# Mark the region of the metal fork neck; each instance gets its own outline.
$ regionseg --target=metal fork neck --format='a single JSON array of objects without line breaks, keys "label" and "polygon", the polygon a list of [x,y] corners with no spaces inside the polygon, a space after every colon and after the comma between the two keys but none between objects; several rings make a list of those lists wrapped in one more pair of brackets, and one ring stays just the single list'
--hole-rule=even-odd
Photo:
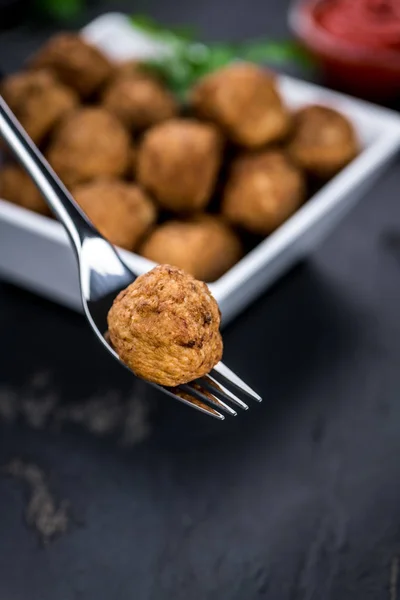
[{"label": "metal fork neck", "polygon": [[79,253],[85,238],[96,234],[91,224],[74,200],[70,193],[38,150],[15,118],[4,100],[0,95],[0,135],[18,160],[29,174],[37,187],[44,197],[55,216],[64,224],[76,252]]}]

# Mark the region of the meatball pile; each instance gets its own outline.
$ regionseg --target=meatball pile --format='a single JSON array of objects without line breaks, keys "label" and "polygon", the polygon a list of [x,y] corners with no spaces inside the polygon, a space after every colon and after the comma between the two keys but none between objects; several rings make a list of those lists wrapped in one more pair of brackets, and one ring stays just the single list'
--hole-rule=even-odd
[{"label": "meatball pile", "polygon": [[[76,34],[62,33],[52,38],[28,61],[24,70],[0,81],[0,91],[30,136],[43,152],[56,172],[103,235],[116,245],[139,254],[154,262],[171,264],[206,282],[216,281],[263,238],[276,230],[307,201],[316,185],[324,184],[357,155],[360,147],[353,127],[346,117],[332,107],[313,105],[293,111],[283,102],[274,74],[249,62],[235,62],[200,79],[188,94],[186,106],[181,106],[160,77],[138,61],[115,64]],[[0,172],[0,195],[11,202],[45,215],[49,212],[39,193],[19,166],[8,160]]]}]

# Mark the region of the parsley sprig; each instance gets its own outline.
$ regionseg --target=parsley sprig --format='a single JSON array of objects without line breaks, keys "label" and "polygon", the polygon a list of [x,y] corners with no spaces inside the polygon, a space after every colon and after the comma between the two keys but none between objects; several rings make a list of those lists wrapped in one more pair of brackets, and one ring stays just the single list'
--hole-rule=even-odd
[{"label": "parsley sprig", "polygon": [[195,33],[192,29],[184,27],[172,28],[164,28],[147,16],[132,16],[131,21],[133,26],[164,45],[167,50],[158,57],[146,60],[147,66],[160,74],[170,89],[179,97],[184,99],[188,91],[199,78],[226,65],[235,60],[245,60],[261,64],[281,65],[291,63],[299,63],[303,65],[309,65],[308,57],[300,46],[292,41],[276,41],[268,39],[261,39],[236,43],[211,43],[207,44],[196,39]]}]

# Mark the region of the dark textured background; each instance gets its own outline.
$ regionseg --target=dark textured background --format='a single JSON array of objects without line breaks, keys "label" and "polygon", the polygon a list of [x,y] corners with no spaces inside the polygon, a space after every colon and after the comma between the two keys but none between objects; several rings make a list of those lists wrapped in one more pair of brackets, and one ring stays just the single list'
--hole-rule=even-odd
[{"label": "dark textured background", "polygon": [[[397,600],[395,581],[400,547],[400,171],[398,160],[321,248],[234,322],[225,332],[226,362],[264,395],[264,404],[235,419],[218,424],[147,390],[155,403],[152,436],[129,451],[119,449],[112,439],[103,441],[72,427],[60,432],[32,430],[23,425],[0,426],[0,462],[19,455],[38,464],[48,473],[55,495],[70,500],[77,523],[68,534],[43,549],[23,521],[24,497],[19,484],[0,477],[0,599],[5,600],[189,600],[251,600],[261,598],[276,600]],[[5,284],[0,284],[0,392],[20,390],[40,371],[47,370],[55,392],[70,402],[110,390],[129,390],[132,382],[128,374],[111,362],[97,346],[81,317]],[[134,4],[108,2],[108,7],[148,12],[167,23],[194,22],[206,38],[236,38],[261,34],[286,35],[286,2],[258,0],[188,2],[143,0]],[[0,69],[14,69],[51,31],[27,26],[0,34]]]}]

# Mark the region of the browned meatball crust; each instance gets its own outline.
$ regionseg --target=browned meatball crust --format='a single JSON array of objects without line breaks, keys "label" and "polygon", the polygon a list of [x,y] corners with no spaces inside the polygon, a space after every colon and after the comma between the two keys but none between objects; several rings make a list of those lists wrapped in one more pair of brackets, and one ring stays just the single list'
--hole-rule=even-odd
[{"label": "browned meatball crust", "polygon": [[119,177],[126,172],[131,157],[130,140],[129,135],[116,117],[104,109],[95,107],[86,107],[73,112],[64,119],[55,133],[47,154],[50,163],[61,178],[68,186],[100,177]]},{"label": "browned meatball crust", "polygon": [[288,145],[288,150],[292,158],[302,168],[314,175],[323,179],[327,179],[333,176],[356,156],[359,150],[357,138],[353,127],[347,118],[332,108],[316,105],[312,105],[301,109],[294,115],[293,134]]},{"label": "browned meatball crust", "polygon": [[137,79],[148,79],[160,81],[160,79],[153,70],[149,69],[143,62],[137,59],[129,59],[121,62],[115,65],[114,74],[115,78],[125,77],[130,78],[134,77]]},{"label": "browned meatball crust", "polygon": [[208,373],[222,358],[223,345],[220,330],[220,311],[206,284],[198,281],[191,276],[176,268],[166,265],[161,265],[140,277],[117,296],[108,315],[108,324],[111,343],[123,362],[129,366],[138,376],[160,385],[173,386],[189,382]]},{"label": "browned meatball crust", "polygon": [[72,189],[72,194],[77,202],[99,230],[111,243],[129,250],[133,250],[156,219],[156,211],[154,205],[148,197],[137,185],[115,180],[99,180],[90,183],[82,184]]},{"label": "browned meatball crust", "polygon": [[139,253],[148,259],[158,263],[167,263],[178,267],[191,274],[197,279],[208,282],[213,282],[226,272],[242,257],[243,251],[240,239],[231,228],[218,217],[203,215],[184,221],[169,221],[159,226],[152,232],[139,249]]},{"label": "browned meatball crust", "polygon": [[78,98],[74,91],[54,79],[50,72],[45,70],[34,72],[23,72],[12,75],[6,78],[0,87],[1,94],[24,128],[35,143],[39,144],[63,116],[75,108],[78,103]]},{"label": "browned meatball crust", "polygon": [[138,181],[154,195],[162,207],[175,212],[191,212],[203,209],[211,198],[222,156],[222,140],[218,131],[211,125],[202,123],[189,119],[172,119],[154,127],[146,132],[138,152],[136,169]]},{"label": "browned meatball crust", "polygon": [[173,95],[156,80],[149,77],[139,77],[134,75],[129,77],[120,77],[113,80],[105,92],[103,98],[103,104],[108,110],[114,114],[130,129],[134,131],[140,131],[160,122],[173,117],[178,113],[178,107]]},{"label": "browned meatball crust", "polygon": [[225,190],[222,205],[222,213],[231,222],[253,233],[265,235],[273,231],[278,227],[299,208],[304,199],[305,186],[301,171],[290,162],[283,153],[276,151],[265,151],[260,153],[241,156],[233,163],[228,181]]},{"label": "browned meatball crust", "polygon": [[50,211],[41,194],[29,176],[18,165],[5,165],[0,171],[0,197],[13,203],[35,212],[45,215],[49,215]]},{"label": "browned meatball crust", "polygon": [[77,91],[80,96],[84,98],[89,96],[105,83],[112,73],[113,68],[110,62],[98,49],[84,41],[81,36],[71,33],[60,33],[49,40],[30,61],[30,68],[49,68],[55,72],[60,80]]},{"label": "browned meatball crust", "polygon": [[230,65],[206,76],[197,83],[192,90],[190,100],[192,106],[196,114],[219,125],[233,142],[246,147],[255,148],[282,139],[288,132],[290,120],[288,112],[282,101],[272,74],[251,63],[239,62]]}]

